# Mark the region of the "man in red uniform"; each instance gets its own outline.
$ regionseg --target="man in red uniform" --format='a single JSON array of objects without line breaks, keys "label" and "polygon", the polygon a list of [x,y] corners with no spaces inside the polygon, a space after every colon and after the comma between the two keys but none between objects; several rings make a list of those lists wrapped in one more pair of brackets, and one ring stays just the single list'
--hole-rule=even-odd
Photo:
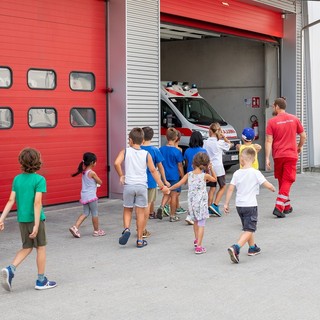
[{"label": "man in red uniform", "polygon": [[[306,134],[300,121],[296,116],[286,113],[286,102],[284,98],[278,98],[274,101],[273,108],[273,113],[275,116],[268,121],[266,131],[266,140],[265,144],[266,158],[266,166],[269,171],[270,169],[270,154],[272,148],[272,154],[274,161],[274,175],[276,179],[278,179],[279,190],[273,214],[279,218],[284,218],[286,214],[291,213],[293,209],[291,208],[289,196],[290,189],[296,177],[296,167],[299,154],[306,139]],[[296,138],[298,134],[300,137],[298,144]]]}]

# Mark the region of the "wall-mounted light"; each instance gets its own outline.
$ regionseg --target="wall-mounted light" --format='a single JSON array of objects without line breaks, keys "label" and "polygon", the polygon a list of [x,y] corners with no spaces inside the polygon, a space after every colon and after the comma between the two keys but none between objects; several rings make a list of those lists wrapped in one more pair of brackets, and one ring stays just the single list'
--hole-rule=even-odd
[{"label": "wall-mounted light", "polygon": [[227,2],[222,2],[221,1],[222,5],[227,6],[229,6],[229,3]]}]

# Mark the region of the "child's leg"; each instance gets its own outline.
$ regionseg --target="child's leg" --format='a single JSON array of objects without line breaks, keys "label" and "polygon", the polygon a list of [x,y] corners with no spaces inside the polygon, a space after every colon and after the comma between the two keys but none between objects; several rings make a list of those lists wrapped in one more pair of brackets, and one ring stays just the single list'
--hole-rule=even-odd
[{"label": "child's leg", "polygon": [[34,249],[32,248],[24,248],[20,250],[19,250],[16,255],[12,263],[13,266],[18,267],[32,251]]},{"label": "child's leg", "polygon": [[215,192],[216,188],[217,187],[210,187],[208,193],[208,206],[210,206],[213,202]]},{"label": "child's leg", "polygon": [[126,228],[130,229],[133,208],[130,208],[124,207],[123,212],[123,224],[125,230]]},{"label": "child's leg", "polygon": [[84,221],[87,217],[85,214],[81,214],[78,218],[75,224],[76,228],[79,229],[79,228]]},{"label": "child's leg", "polygon": [[98,231],[99,229],[99,221],[98,216],[92,216],[92,222],[94,230],[94,231]]},{"label": "child's leg", "polygon": [[142,239],[143,232],[145,228],[146,224],[146,217],[148,213],[148,211],[147,207],[136,207],[136,213],[137,221],[136,219],[137,233],[137,239],[140,240]]},{"label": "child's leg", "polygon": [[197,239],[197,243],[198,247],[202,247],[202,243],[204,235],[205,219],[199,221],[197,221],[198,229],[197,235],[198,235]]},{"label": "child's leg", "polygon": [[193,227],[195,238],[195,239],[197,242],[198,244],[198,229],[199,231],[198,225],[198,221],[194,221]]},{"label": "child's leg", "polygon": [[226,189],[226,185],[223,185],[225,186],[219,188],[219,190],[216,195],[214,203],[215,205],[219,205],[221,199]]},{"label": "child's leg", "polygon": [[[254,233],[249,231],[244,231],[240,236],[240,237],[237,243],[238,244],[240,248],[246,244],[248,241],[249,245],[254,245]],[[250,244],[251,242],[252,244]],[[253,243],[252,242],[253,240]]]},{"label": "child's leg", "polygon": [[178,196],[178,192],[172,190],[170,194],[171,195],[170,208],[170,216],[173,217],[175,216],[175,213],[177,208]]},{"label": "child's leg", "polygon": [[39,246],[36,248],[37,252],[37,257],[36,261],[37,261],[38,274],[40,275],[44,275],[45,271],[46,261],[46,247],[44,246]]}]

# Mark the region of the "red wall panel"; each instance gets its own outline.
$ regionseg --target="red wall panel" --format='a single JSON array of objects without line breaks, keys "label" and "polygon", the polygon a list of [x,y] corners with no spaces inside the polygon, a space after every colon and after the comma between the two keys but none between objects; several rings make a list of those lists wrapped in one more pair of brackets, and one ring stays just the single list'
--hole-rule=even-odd
[{"label": "red wall panel", "polygon": [[[161,14],[161,20],[165,22],[179,23],[188,25],[188,21],[191,23],[196,21],[206,23],[211,26],[210,30],[238,35],[242,35],[247,37],[258,38],[258,34],[279,38],[283,37],[283,21],[280,13],[264,8],[234,0],[200,0],[196,1],[190,0],[175,1],[169,0],[161,0],[160,4]],[[199,23],[193,26],[201,27]],[[202,25],[205,29],[206,24]],[[211,28],[213,24],[215,28]],[[227,3],[227,5],[222,4]]]},{"label": "red wall panel", "polygon": [[[2,26],[0,30],[0,65],[10,67],[13,72],[13,86],[8,89],[0,89],[0,107],[11,107],[14,113],[14,127],[7,130],[0,130],[2,157],[2,165],[0,184],[0,211],[9,196],[13,177],[20,172],[17,160],[18,154],[23,147],[29,146],[40,149],[44,164],[39,173],[46,177],[48,190],[43,204],[54,204],[79,200],[81,185],[81,176],[71,178],[71,173],[75,172],[84,152],[89,151],[97,153],[98,161],[95,170],[104,183],[98,190],[98,196],[107,196],[107,136],[106,81],[105,2],[88,0],[67,1],[61,0],[52,1],[46,0],[12,0],[0,2],[0,19]],[[56,128],[31,129],[28,124],[27,115],[29,107],[54,107],[57,111],[58,122]],[[27,72],[29,68],[53,69],[57,74],[56,90],[30,90],[27,85]],[[69,116],[72,107],[93,107],[96,111],[96,126],[89,128],[74,128],[70,125]],[[69,87],[69,74],[72,71],[94,72],[96,87],[93,92],[72,91]]]}]

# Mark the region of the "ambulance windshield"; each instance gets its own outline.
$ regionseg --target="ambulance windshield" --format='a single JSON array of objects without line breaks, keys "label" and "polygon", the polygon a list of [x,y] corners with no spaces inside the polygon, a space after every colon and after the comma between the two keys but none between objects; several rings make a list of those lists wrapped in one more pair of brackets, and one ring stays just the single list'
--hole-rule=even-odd
[{"label": "ambulance windshield", "polygon": [[190,123],[204,125],[209,125],[214,122],[218,122],[221,125],[225,125],[227,124],[223,118],[203,99],[198,98],[174,97],[176,98],[170,98],[171,101],[175,106]]}]

